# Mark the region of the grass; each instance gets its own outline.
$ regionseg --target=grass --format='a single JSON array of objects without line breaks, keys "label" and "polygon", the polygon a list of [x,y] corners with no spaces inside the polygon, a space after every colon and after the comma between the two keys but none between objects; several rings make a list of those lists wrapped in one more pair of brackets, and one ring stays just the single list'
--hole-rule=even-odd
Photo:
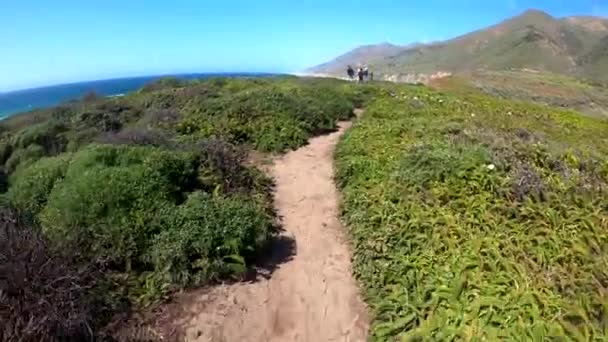
[{"label": "grass", "polygon": [[[61,106],[19,115],[0,122],[0,157],[2,184],[0,219],[0,269],[14,270],[0,285],[0,307],[12,307],[0,338],[8,340],[88,340],[100,335],[113,315],[154,305],[178,290],[243,277],[275,232],[275,215],[272,205],[272,181],[246,161],[249,151],[282,152],[302,146],[310,136],[333,130],[338,120],[351,118],[355,107],[363,105],[377,90],[372,87],[361,87],[342,81],[279,77],[264,79],[216,79],[188,82],[171,79],[160,80],[124,97],[104,98],[92,94]],[[38,302],[58,303],[57,311],[35,309]],[[49,267],[47,273],[31,274],[45,265]],[[23,254],[23,246],[30,246],[32,257]]]},{"label": "grass", "polygon": [[576,78],[544,72],[508,71],[479,71],[466,75],[461,76],[457,79],[446,79],[435,81],[434,85],[439,88],[461,91],[464,83],[476,88],[474,92],[481,91],[487,94],[507,99],[539,103],[551,106],[576,110],[588,116],[604,119],[608,118],[608,88],[597,83],[586,82]]},{"label": "grass", "polygon": [[608,141],[605,137],[608,122],[583,117],[578,113],[518,102],[501,100],[470,91],[458,94],[436,92],[422,87],[390,86],[392,95],[381,95],[367,107],[365,114],[339,143],[336,156],[337,169],[336,178],[343,193],[343,217],[352,234],[354,249],[354,273],[362,285],[373,316],[371,340],[530,340],[565,339],[587,341],[608,339],[608,301],[606,289],[608,282],[608,209],[605,204],[608,187]]}]

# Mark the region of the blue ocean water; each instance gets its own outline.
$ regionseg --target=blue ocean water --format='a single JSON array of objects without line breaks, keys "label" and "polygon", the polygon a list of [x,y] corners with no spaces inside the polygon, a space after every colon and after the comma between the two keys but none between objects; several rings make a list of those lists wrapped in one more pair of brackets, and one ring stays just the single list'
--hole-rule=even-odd
[{"label": "blue ocean water", "polygon": [[137,77],[92,81],[51,86],[17,91],[5,93],[0,93],[0,119],[18,113],[40,108],[44,108],[54,106],[66,101],[80,98],[83,95],[92,91],[100,95],[109,96],[125,94],[136,90],[148,83],[160,78],[170,76],[188,80],[213,77],[262,77],[276,75],[267,73],[207,73],[203,74],[188,74],[153,76]]}]

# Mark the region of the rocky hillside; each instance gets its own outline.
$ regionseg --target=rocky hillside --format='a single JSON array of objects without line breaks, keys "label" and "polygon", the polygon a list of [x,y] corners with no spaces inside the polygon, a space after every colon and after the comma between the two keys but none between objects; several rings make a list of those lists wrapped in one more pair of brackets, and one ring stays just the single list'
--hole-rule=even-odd
[{"label": "rocky hillside", "polygon": [[338,57],[331,61],[309,69],[308,71],[312,73],[323,74],[331,74],[339,72],[343,72],[347,65],[352,65],[353,67],[360,64],[369,63],[376,60],[380,63],[382,59],[396,55],[403,51],[404,47],[384,42],[384,43],[360,46]]},{"label": "rocky hillside", "polygon": [[555,18],[546,13],[536,10],[529,10],[522,14],[491,27],[483,29],[443,42],[424,45],[406,46],[401,47],[385,44],[358,48],[332,61],[310,69],[314,73],[343,73],[346,64],[368,63],[379,74],[390,75],[432,74],[438,72],[449,72],[454,73],[485,69],[493,70],[522,69],[540,70],[583,77],[604,82],[608,81],[608,19],[596,17],[577,17]]}]

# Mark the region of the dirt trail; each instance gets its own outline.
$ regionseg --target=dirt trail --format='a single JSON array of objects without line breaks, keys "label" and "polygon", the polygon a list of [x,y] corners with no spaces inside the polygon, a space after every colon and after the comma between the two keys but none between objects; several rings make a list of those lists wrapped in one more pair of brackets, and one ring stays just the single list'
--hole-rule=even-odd
[{"label": "dirt trail", "polygon": [[271,253],[275,269],[265,277],[262,273],[252,282],[219,286],[194,299],[189,310],[192,315],[190,320],[182,323],[185,328],[188,341],[238,342],[277,341],[304,341],[308,342],[341,341],[365,341],[367,336],[367,319],[365,307],[360,298],[357,286],[352,278],[349,249],[344,236],[344,229],[338,219],[338,194],[333,182],[333,152],[338,139],[351,124],[346,122],[340,124],[340,130],[331,134],[311,139],[310,144],[295,151],[286,154],[275,161],[271,171],[276,181],[275,205],[282,220],[284,231],[277,241]]}]

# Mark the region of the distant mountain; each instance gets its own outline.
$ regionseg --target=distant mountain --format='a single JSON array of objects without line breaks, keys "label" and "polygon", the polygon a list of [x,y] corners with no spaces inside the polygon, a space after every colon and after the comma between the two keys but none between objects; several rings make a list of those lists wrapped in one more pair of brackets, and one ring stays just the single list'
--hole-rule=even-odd
[{"label": "distant mountain", "polygon": [[382,59],[391,57],[396,55],[408,48],[403,46],[394,45],[389,43],[379,43],[381,44],[366,45],[358,47],[338,57],[331,61],[306,70],[311,73],[326,74],[331,74],[339,72],[343,73],[347,66],[350,65],[354,67],[364,64],[368,64],[373,61],[381,61]]},{"label": "distant mountain", "polygon": [[608,19],[596,17],[582,16],[555,18],[544,12],[536,10],[529,10],[518,16],[504,21],[494,26],[476,31],[447,41],[431,44],[411,46],[399,46],[384,44],[361,47],[320,66],[311,68],[308,72],[322,72],[332,74],[342,74],[347,63],[358,62],[368,64],[379,75],[397,75],[401,74],[446,72],[459,73],[483,69],[488,70],[528,69],[572,75],[602,81],[608,81]]}]

